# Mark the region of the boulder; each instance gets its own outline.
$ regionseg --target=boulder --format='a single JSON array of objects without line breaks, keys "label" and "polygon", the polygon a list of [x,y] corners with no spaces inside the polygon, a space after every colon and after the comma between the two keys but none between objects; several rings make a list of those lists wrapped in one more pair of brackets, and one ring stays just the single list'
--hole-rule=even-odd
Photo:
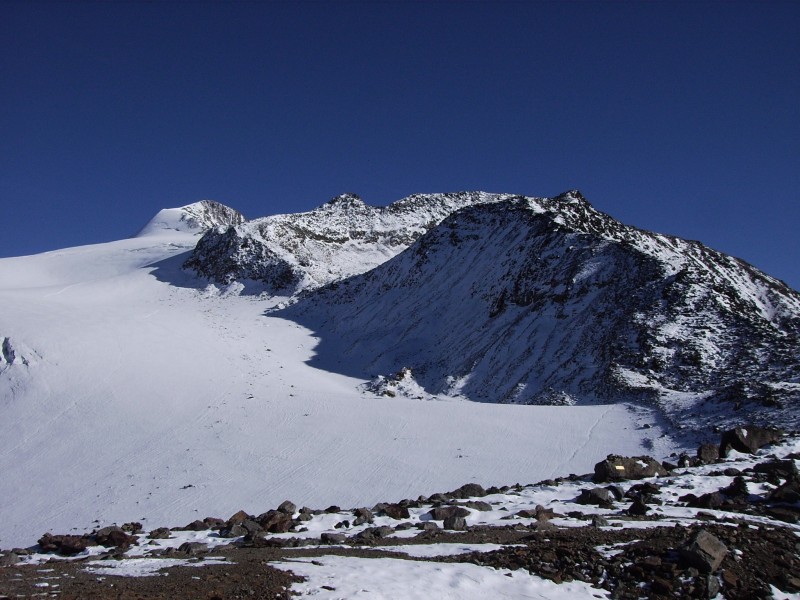
[{"label": "boulder", "polygon": [[251,518],[249,514],[242,510],[240,510],[232,515],[226,522],[226,525],[229,527],[234,524],[240,524],[244,521]]},{"label": "boulder", "polygon": [[338,533],[333,533],[327,532],[321,534],[320,538],[322,543],[327,544],[341,544],[345,542],[347,538],[346,534]]},{"label": "boulder", "polygon": [[196,520],[181,528],[177,530],[194,531],[203,531],[209,529],[208,525],[204,521]]},{"label": "boulder", "polygon": [[287,514],[291,516],[296,512],[297,508],[295,504],[288,500],[286,500],[278,506],[277,511]]},{"label": "boulder", "polygon": [[106,547],[114,547],[122,549],[127,549],[132,545],[137,544],[137,537],[126,534],[120,527],[113,526],[104,528],[94,533],[94,538],[97,544]]},{"label": "boulder", "polygon": [[483,497],[487,495],[486,490],[478,484],[474,483],[468,483],[447,494],[452,498],[459,499],[463,499],[475,497]]},{"label": "boulder", "polygon": [[178,551],[187,554],[194,556],[206,553],[210,550],[206,544],[198,542],[185,542],[179,546]]},{"label": "boulder", "polygon": [[384,526],[368,528],[364,530],[356,536],[358,539],[367,541],[385,538],[395,531],[392,527]]},{"label": "boulder", "polygon": [[467,526],[466,521],[464,517],[455,516],[451,516],[443,520],[443,528],[447,530],[461,531],[466,530]]},{"label": "boulder", "polygon": [[219,531],[220,537],[225,538],[232,538],[239,537],[247,535],[247,531],[241,524],[236,523],[225,527]]},{"label": "boulder", "polygon": [[800,503],[800,480],[796,479],[791,479],[770,492],[768,495],[768,501],[791,504]]},{"label": "boulder", "polygon": [[781,440],[783,435],[783,431],[778,429],[770,428],[764,428],[752,425],[742,427],[738,427],[727,431],[722,434],[719,453],[721,457],[726,457],[731,449],[743,453],[753,454],[764,446]]},{"label": "boulder", "polygon": [[593,481],[597,483],[622,481],[623,480],[640,479],[657,476],[667,476],[667,470],[650,456],[626,457],[615,455],[609,455],[606,459],[595,465]]},{"label": "boulder", "polygon": [[611,507],[613,504],[613,497],[609,490],[602,488],[595,488],[591,489],[585,489],[581,490],[580,494],[576,500],[576,503],[584,505],[597,505],[603,507]]},{"label": "boulder", "polygon": [[728,548],[715,536],[702,529],[693,536],[685,546],[680,550],[680,554],[686,563],[696,568],[703,573],[713,573],[718,570],[728,552]]},{"label": "boulder", "polygon": [[464,503],[464,506],[483,512],[487,512],[492,510],[492,506],[487,502],[474,500],[471,500]]},{"label": "boulder", "polygon": [[755,465],[753,468],[754,472],[767,474],[772,482],[781,479],[789,480],[798,477],[798,472],[794,460],[773,460]]},{"label": "boulder", "polygon": [[720,447],[716,444],[702,444],[697,451],[697,457],[702,464],[711,464],[716,462],[720,457]]},{"label": "boulder", "polygon": [[591,522],[593,527],[599,528],[604,527],[610,526],[608,520],[602,516],[598,515],[594,515]]},{"label": "boulder", "polygon": [[627,513],[632,516],[644,516],[651,509],[645,504],[641,498],[635,498],[631,506],[627,509]]},{"label": "boulder", "polygon": [[264,513],[257,518],[258,524],[266,531],[273,533],[284,533],[289,531],[293,525],[293,521],[290,514],[289,514],[275,510],[271,510],[266,513]]},{"label": "boulder", "polygon": [[54,535],[46,533],[37,541],[41,549],[44,553],[55,552],[65,555],[72,555],[82,552],[92,545],[97,545],[94,541],[85,536],[69,535]]},{"label": "boulder", "polygon": [[157,539],[168,539],[172,538],[170,529],[165,527],[161,527],[153,530],[147,535],[148,539],[154,540]]},{"label": "boulder", "polygon": [[6,567],[16,565],[20,560],[18,554],[13,553],[6,554],[0,555],[0,567]]},{"label": "boulder", "polygon": [[393,519],[398,520],[407,518],[411,517],[408,508],[399,504],[387,504],[383,506],[383,507],[381,512],[387,516]]},{"label": "boulder", "polygon": [[451,517],[469,517],[470,511],[465,508],[458,506],[441,506],[434,508],[425,515],[433,520],[444,520]]},{"label": "boulder", "polygon": [[746,499],[749,495],[748,485],[742,476],[737,476],[729,486],[720,490],[721,493],[731,498],[739,498]]}]

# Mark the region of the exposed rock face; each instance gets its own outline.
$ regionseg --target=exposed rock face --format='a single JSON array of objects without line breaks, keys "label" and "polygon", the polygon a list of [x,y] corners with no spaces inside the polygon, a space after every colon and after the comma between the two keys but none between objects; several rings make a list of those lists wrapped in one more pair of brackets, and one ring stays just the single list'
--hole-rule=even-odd
[{"label": "exposed rock face", "polygon": [[[322,338],[315,361],[322,367],[365,378],[411,366],[416,381],[427,393],[464,396],[477,401],[544,404],[564,404],[629,401],[659,406],[675,425],[700,428],[749,419],[760,422],[800,423],[797,401],[800,391],[800,297],[798,293],[742,261],[695,243],[626,226],[593,209],[579,193],[572,192],[553,198],[496,197],[493,202],[466,206],[442,221],[393,258],[361,274],[314,291],[279,313],[313,329]],[[301,272],[282,263],[292,290],[303,286],[311,267]]]}]

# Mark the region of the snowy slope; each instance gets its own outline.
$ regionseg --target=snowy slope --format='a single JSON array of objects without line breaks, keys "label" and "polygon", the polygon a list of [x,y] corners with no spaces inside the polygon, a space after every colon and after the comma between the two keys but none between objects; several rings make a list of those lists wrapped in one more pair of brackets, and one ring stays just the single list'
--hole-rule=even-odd
[{"label": "snowy slope", "polygon": [[571,471],[586,472],[605,452],[640,453],[653,443],[665,453],[675,445],[671,438],[659,438],[660,429],[640,430],[636,424],[653,417],[617,405],[575,408],[484,405],[454,401],[428,402],[363,394],[358,388],[365,380],[314,368],[309,362],[319,341],[308,328],[265,312],[283,299],[237,295],[240,288],[208,286],[180,268],[198,240],[195,230],[181,231],[169,224],[157,233],[111,243],[0,260],[0,337],[4,356],[0,369],[0,548],[32,544],[45,530],[65,531],[136,518],[146,523],[179,523],[209,514],[229,514],[242,508],[255,512],[290,498],[299,504],[355,506],[453,488],[471,480],[484,484],[533,481]]},{"label": "snowy slope", "polygon": [[316,331],[322,339],[312,365],[358,377],[378,377],[369,389],[385,391],[401,368],[411,368],[413,382],[402,376],[407,395],[443,394],[483,401],[535,404],[586,404],[628,400],[660,407],[675,425],[699,428],[753,418],[796,426],[800,421],[800,294],[743,262],[693,242],[630,228],[593,209],[579,193],[572,192],[553,199],[509,198],[457,211],[397,257],[368,272],[302,296],[297,304],[278,313]]}]

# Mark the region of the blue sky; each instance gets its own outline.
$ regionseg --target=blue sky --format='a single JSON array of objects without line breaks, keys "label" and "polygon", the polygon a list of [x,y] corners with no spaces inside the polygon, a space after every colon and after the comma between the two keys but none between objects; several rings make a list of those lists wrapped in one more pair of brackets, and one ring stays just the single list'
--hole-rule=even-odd
[{"label": "blue sky", "polygon": [[0,1],[0,198],[2,202],[0,256],[18,255],[130,236],[159,209],[211,198],[234,206],[250,218],[280,212],[308,210],[345,191],[357,192],[369,204],[382,205],[415,192],[481,190],[550,196],[577,187],[598,208],[631,225],[699,240],[742,258],[800,289],[800,2],[530,2],[340,2],[185,2],[65,3]]}]

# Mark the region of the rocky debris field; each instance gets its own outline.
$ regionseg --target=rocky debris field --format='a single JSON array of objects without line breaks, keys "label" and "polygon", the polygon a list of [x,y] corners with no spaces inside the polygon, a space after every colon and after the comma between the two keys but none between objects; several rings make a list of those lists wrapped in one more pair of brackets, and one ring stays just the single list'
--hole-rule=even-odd
[{"label": "rocky debris field", "polygon": [[[283,598],[312,595],[316,598],[378,597],[421,597],[411,588],[407,596],[398,596],[392,576],[408,587],[420,583],[427,597],[490,597],[501,590],[510,597],[577,598],[800,598],[800,435],[748,426],[724,432],[718,444],[702,444],[695,455],[672,456],[661,464],[650,457],[610,456],[596,465],[594,473],[529,484],[487,488],[472,482],[448,493],[345,510],[335,505],[322,510],[296,506],[290,501],[256,516],[241,510],[225,520],[211,517],[178,527],[144,530],[134,521],[80,536],[45,533],[34,548],[5,550],[0,553],[0,599],[25,597],[90,598]],[[433,575],[426,582],[422,573],[448,574],[447,589],[476,580],[474,589],[465,584],[455,596],[443,596]]]}]

